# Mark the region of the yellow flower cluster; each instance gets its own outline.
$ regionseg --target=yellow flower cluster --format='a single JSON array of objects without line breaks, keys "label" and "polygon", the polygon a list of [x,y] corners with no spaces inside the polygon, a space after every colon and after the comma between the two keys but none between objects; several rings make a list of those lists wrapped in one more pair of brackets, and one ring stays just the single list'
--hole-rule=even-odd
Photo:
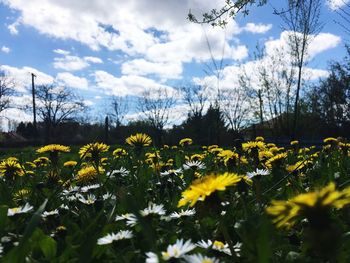
[{"label": "yellow flower cluster", "polygon": [[75,178],[76,181],[85,183],[88,182],[92,181],[98,177],[96,176],[100,173],[102,173],[105,171],[101,168],[100,167],[98,171],[94,166],[85,166],[87,167],[83,167],[80,171],[79,169],[77,176]]},{"label": "yellow flower cluster", "polygon": [[103,143],[99,143],[95,142],[97,143],[90,143],[84,146],[79,150],[79,154],[81,158],[98,158],[99,154],[105,152],[106,152],[109,150],[109,146]]}]

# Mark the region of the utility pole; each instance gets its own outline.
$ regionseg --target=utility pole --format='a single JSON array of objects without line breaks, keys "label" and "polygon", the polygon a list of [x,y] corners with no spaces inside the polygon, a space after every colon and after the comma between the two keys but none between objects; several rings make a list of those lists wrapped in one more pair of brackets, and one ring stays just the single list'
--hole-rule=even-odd
[{"label": "utility pole", "polygon": [[36,75],[33,73],[31,73],[32,79],[32,92],[33,108],[33,122],[35,137],[37,136],[37,128],[36,115],[36,111],[35,94],[35,86],[34,82]]}]

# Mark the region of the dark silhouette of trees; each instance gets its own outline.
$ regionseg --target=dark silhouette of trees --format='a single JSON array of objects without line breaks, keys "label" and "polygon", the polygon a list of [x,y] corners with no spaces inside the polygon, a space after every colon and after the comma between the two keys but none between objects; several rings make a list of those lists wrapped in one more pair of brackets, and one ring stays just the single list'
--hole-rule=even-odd
[{"label": "dark silhouette of trees", "polygon": [[15,92],[14,87],[15,89],[15,83],[14,79],[7,75],[4,71],[0,71],[0,112],[10,107],[10,98]]}]

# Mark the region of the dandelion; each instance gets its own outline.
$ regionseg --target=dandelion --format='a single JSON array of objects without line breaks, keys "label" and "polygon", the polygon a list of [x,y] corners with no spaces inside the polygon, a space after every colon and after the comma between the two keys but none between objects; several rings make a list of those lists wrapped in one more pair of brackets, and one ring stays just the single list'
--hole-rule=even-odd
[{"label": "dandelion", "polygon": [[126,156],[127,154],[126,150],[125,150],[121,148],[118,148],[114,150],[113,153],[112,153],[115,158],[119,158],[123,156]]},{"label": "dandelion", "polygon": [[152,142],[152,141],[151,137],[143,133],[137,133],[137,134],[129,136],[126,140],[126,143],[130,145],[131,146],[141,148],[139,147],[143,147],[150,146]]},{"label": "dandelion", "polygon": [[185,139],[182,139],[179,141],[179,145],[182,147],[187,146],[192,144],[193,142],[191,138],[183,138]]},{"label": "dandelion", "polygon": [[[311,220],[314,219],[318,221],[321,219],[319,215],[321,211],[326,211],[332,208],[338,209],[342,208],[346,205],[350,204],[350,195],[348,195],[349,189],[344,189],[343,191],[339,191],[335,190],[335,183],[330,183],[325,187],[319,190],[298,195],[286,201],[272,201],[270,206],[266,208],[267,213],[273,217],[273,223],[279,228],[286,227],[284,228],[289,228],[295,224],[299,218],[307,218]],[[317,218],[312,217],[316,216]]]},{"label": "dandelion", "polygon": [[97,243],[98,245],[102,245],[111,244],[112,242],[121,240],[130,239],[133,237],[132,231],[126,230],[122,230],[115,234],[116,233],[110,233],[103,237],[98,239]]},{"label": "dandelion", "polygon": [[299,141],[297,140],[293,140],[295,141],[291,141],[290,144],[292,146],[294,146],[299,145]]},{"label": "dandelion", "polygon": [[62,165],[65,167],[73,167],[77,165],[77,162],[75,161],[67,161]]},{"label": "dandelion", "polygon": [[80,157],[85,159],[89,159],[91,158],[94,162],[98,162],[100,158],[100,154],[109,150],[109,146],[103,143],[99,143],[98,142],[94,143],[90,143],[80,148],[79,153]]},{"label": "dandelion", "polygon": [[184,256],[184,255],[192,250],[196,247],[190,240],[187,240],[185,243],[184,240],[180,239],[181,240],[177,240],[176,243],[167,247],[167,251],[162,252],[162,258],[167,261],[173,258],[180,258]]},{"label": "dandelion", "polygon": [[33,161],[33,162],[35,165],[35,167],[42,167],[47,166],[50,162],[49,158],[45,157],[38,157],[38,158]]},{"label": "dandelion", "polygon": [[96,179],[98,174],[104,172],[104,170],[103,169],[99,167],[98,170],[95,167],[91,166],[85,166],[87,167],[83,167],[80,171],[79,169],[77,176],[75,178],[76,181],[81,182],[88,182],[92,181]]},{"label": "dandelion", "polygon": [[4,177],[6,178],[13,179],[17,177],[18,176],[22,176],[26,173],[25,172],[18,161],[17,161],[13,159],[9,158],[0,162],[0,177]]},{"label": "dandelion", "polygon": [[53,153],[66,152],[70,152],[70,147],[57,144],[51,144],[42,147],[37,150],[37,153],[47,153],[45,152]]},{"label": "dandelion", "polygon": [[272,169],[273,165],[278,164],[281,162],[287,157],[288,153],[286,152],[278,154],[273,157],[269,159],[265,162],[265,166],[269,169]]},{"label": "dandelion", "polygon": [[21,207],[17,207],[11,208],[8,209],[7,216],[13,216],[17,214],[27,213],[33,209],[33,206],[31,206],[27,203],[26,202],[25,206]]},{"label": "dandelion", "polygon": [[180,207],[190,203],[190,206],[194,206],[197,201],[204,201],[206,197],[217,191],[222,191],[226,189],[226,187],[236,185],[244,178],[236,174],[230,173],[225,173],[221,175],[212,174],[204,177],[200,179],[195,180],[189,188],[182,193],[182,199],[178,202],[178,207]]},{"label": "dandelion", "polygon": [[264,150],[266,147],[265,143],[262,141],[250,141],[242,144],[242,148],[244,151],[251,152],[253,150]]}]

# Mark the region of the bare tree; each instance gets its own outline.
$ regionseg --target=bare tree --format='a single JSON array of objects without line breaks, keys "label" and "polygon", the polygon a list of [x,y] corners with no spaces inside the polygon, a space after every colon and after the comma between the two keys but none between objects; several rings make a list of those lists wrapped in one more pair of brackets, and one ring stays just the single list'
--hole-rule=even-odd
[{"label": "bare tree", "polygon": [[138,101],[139,109],[143,114],[155,130],[158,142],[158,143],[162,143],[162,137],[164,128],[169,122],[169,116],[171,108],[175,105],[176,101],[176,94],[170,94],[169,90],[159,88],[159,89],[144,92]]},{"label": "bare tree", "polygon": [[79,98],[68,88],[51,84],[52,85],[43,85],[37,86],[36,91],[36,96],[38,100],[37,109],[40,116],[44,122],[46,130],[46,140],[50,140],[52,133],[54,134],[55,130],[59,124],[72,119],[85,108],[83,101]]},{"label": "bare tree", "polygon": [[208,101],[208,98],[206,94],[206,86],[185,86],[181,88],[181,89],[183,96],[183,98],[185,102],[189,108],[189,117],[194,117],[196,116],[201,117],[203,116],[203,112]]},{"label": "bare tree", "polygon": [[288,4],[287,9],[275,12],[280,15],[284,22],[286,30],[290,31],[288,44],[290,48],[290,53],[292,60],[293,66],[295,66],[297,70],[297,75],[296,94],[294,102],[294,109],[293,128],[292,137],[296,136],[297,125],[299,110],[299,100],[302,83],[303,73],[303,69],[307,62],[308,50],[309,45],[313,38],[319,33],[323,26],[320,22],[320,10],[322,6],[321,0],[306,0],[300,1],[292,0],[288,0]]},{"label": "bare tree", "polygon": [[4,71],[0,71],[0,112],[10,107],[10,96],[14,95],[15,91],[14,89],[15,87],[15,83],[14,79],[8,76]]},{"label": "bare tree", "polygon": [[115,121],[116,127],[119,127],[127,114],[129,109],[129,102],[127,97],[115,96],[113,96],[112,99],[111,106],[111,110],[112,110],[110,114],[113,120]]},{"label": "bare tree", "polygon": [[227,122],[228,122],[229,126],[233,132],[240,132],[240,131],[248,121],[249,113],[251,109],[250,106],[249,98],[248,94],[244,88],[245,87],[238,87],[234,89],[226,89],[222,91],[222,97],[225,98],[221,100],[221,109]]}]

